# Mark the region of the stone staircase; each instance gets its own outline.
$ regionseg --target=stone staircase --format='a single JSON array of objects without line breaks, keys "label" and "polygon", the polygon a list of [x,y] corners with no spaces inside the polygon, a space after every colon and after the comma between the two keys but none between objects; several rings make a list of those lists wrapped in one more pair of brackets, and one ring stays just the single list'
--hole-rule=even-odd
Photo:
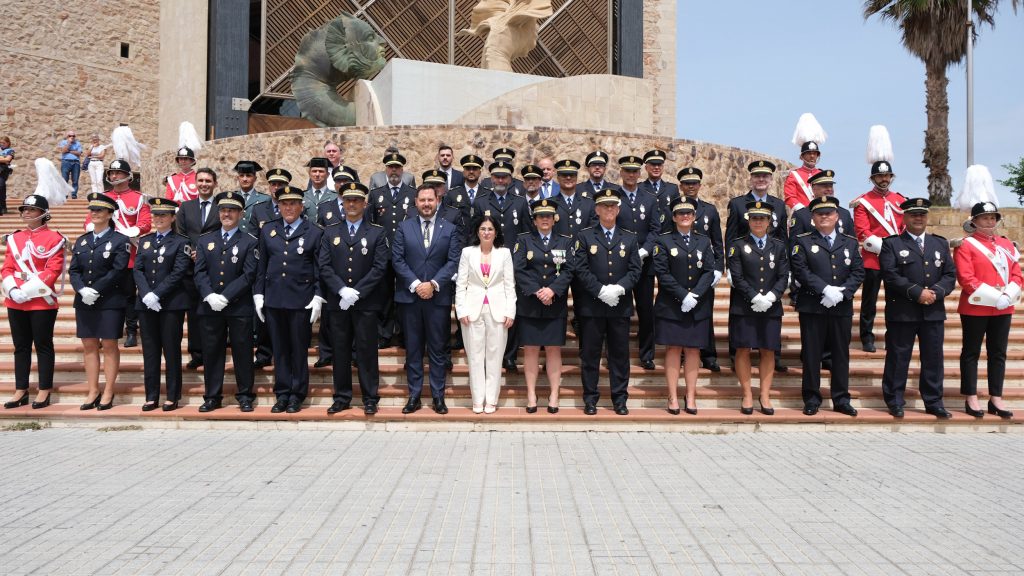
[{"label": "stone staircase", "polygon": [[[827,400],[820,414],[809,418],[801,413],[800,383],[801,379],[798,315],[789,307],[783,322],[783,361],[790,371],[775,375],[772,392],[777,414],[744,416],[739,411],[741,393],[727,356],[727,316],[729,288],[723,284],[717,288],[714,321],[722,373],[701,370],[698,385],[698,416],[666,414],[666,390],[661,370],[663,350],[658,348],[657,371],[642,370],[634,337],[629,351],[631,363],[629,417],[616,416],[610,409],[606,384],[602,386],[602,403],[597,416],[584,416],[582,410],[577,341],[572,332],[563,351],[563,375],[559,415],[549,415],[543,410],[549,390],[543,373],[537,386],[541,409],[535,414],[525,413],[526,391],[523,374],[506,374],[499,410],[490,416],[471,413],[466,357],[462,351],[454,351],[448,391],[450,414],[440,417],[427,408],[409,416],[400,414],[406,395],[402,349],[394,348],[380,350],[381,410],[376,416],[366,418],[358,408],[328,417],[325,408],[331,404],[331,368],[311,369],[309,406],[297,414],[272,414],[272,367],[257,372],[256,383],[258,396],[256,412],[243,414],[233,404],[233,370],[229,360],[225,385],[226,407],[208,414],[197,413],[203,395],[202,370],[184,370],[183,407],[173,412],[140,412],[144,400],[141,347],[123,348],[114,409],[102,412],[78,410],[78,405],[87,400],[80,339],[76,339],[71,289],[65,289],[55,330],[56,372],[52,406],[37,411],[27,407],[0,411],[4,420],[42,420],[51,425],[102,425],[125,423],[155,426],[301,426],[465,429],[661,430],[678,428],[710,431],[781,425],[827,426],[846,430],[864,426],[894,428],[1024,430],[1024,320],[1019,314],[1014,317],[1009,346],[1004,397],[1018,415],[1007,421],[990,415],[979,421],[964,414],[959,389],[959,356],[963,337],[955,311],[957,293],[945,301],[949,315],[944,350],[946,405],[955,417],[943,423],[924,413],[915,385],[919,369],[916,357],[911,366],[906,418],[898,422],[887,414],[880,389],[883,365],[884,299],[879,298],[879,353],[861,352],[854,336],[850,372],[853,403],[861,413],[856,419],[831,412]],[[14,391],[12,346],[5,307],[0,310],[0,399],[10,398]],[[74,240],[81,233],[86,203],[79,199],[54,210],[50,226]],[[0,218],[0,232],[9,233],[20,226],[16,213]],[[956,213],[944,218],[943,227],[958,228]],[[983,358],[978,372],[983,395],[986,374]],[[309,349],[311,366],[317,351]],[[956,237],[955,230],[944,235]]]}]

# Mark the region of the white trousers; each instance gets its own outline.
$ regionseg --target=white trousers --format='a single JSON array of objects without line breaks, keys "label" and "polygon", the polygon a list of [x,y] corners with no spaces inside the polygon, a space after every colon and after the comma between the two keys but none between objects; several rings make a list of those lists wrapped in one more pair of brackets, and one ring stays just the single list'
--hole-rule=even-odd
[{"label": "white trousers", "polygon": [[463,328],[465,349],[469,365],[469,380],[473,405],[478,406],[485,404],[497,405],[502,375],[502,362],[507,339],[507,331],[502,323],[493,321],[488,305],[484,305],[479,318]]},{"label": "white trousers", "polygon": [[103,180],[104,167],[102,161],[93,160],[89,162],[88,171],[91,181],[91,191],[94,193],[104,193]]}]

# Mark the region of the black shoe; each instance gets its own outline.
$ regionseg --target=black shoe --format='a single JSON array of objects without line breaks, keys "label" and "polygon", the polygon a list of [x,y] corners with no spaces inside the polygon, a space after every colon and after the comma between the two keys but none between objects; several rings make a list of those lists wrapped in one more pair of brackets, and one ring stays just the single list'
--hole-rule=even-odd
[{"label": "black shoe", "polygon": [[448,413],[448,409],[445,403],[443,398],[434,398],[432,402],[432,409],[438,414],[444,415]]},{"label": "black shoe", "polygon": [[113,398],[109,403],[105,404],[98,404],[96,409],[99,411],[110,410],[113,406]]},{"label": "black shoe", "polygon": [[980,409],[976,410],[972,409],[967,401],[965,401],[964,408],[966,413],[971,416],[977,418],[983,418],[985,414],[985,411]]},{"label": "black shoe", "polygon": [[178,407],[178,400],[173,402],[165,403],[161,406],[162,411],[168,412],[176,410]]},{"label": "black shoe", "polygon": [[933,415],[940,419],[948,419],[952,418],[952,414],[943,407],[941,405],[937,407],[926,407],[925,413]]},{"label": "black shoe", "polygon": [[193,358],[186,364],[186,368],[193,370],[203,366],[203,361],[198,359]]},{"label": "black shoe", "polygon": [[617,415],[628,415],[629,411],[625,403],[621,403],[614,406],[614,410]]},{"label": "black shoe", "polygon": [[716,358],[709,357],[702,359],[701,363],[702,367],[709,370],[713,372],[721,372],[721,367],[717,362]]},{"label": "black shoe", "polygon": [[863,351],[872,353],[876,352],[876,347],[873,340],[863,340],[862,343],[862,349]]},{"label": "black shoe", "polygon": [[741,406],[740,410],[741,414],[746,415],[752,415],[753,413],[753,406],[749,407],[743,407]]},{"label": "black shoe", "polygon": [[669,414],[674,415],[679,415],[681,411],[680,410],[679,408],[666,408],[666,410]]},{"label": "black shoe", "polygon": [[159,405],[157,401],[148,402],[144,403],[141,409],[144,412],[152,411],[158,408]]},{"label": "black shoe", "polygon": [[449,371],[453,369],[453,363],[451,359],[450,358],[446,360],[445,364],[446,370],[450,370]]},{"label": "black shoe", "polygon": [[371,402],[364,405],[364,415],[375,415],[378,411],[378,407],[376,402]]},{"label": "black shoe", "polygon": [[451,345],[451,348],[455,350],[462,350],[465,348],[463,339],[461,338],[456,338]]},{"label": "black shoe", "polygon": [[277,400],[271,409],[271,413],[280,413],[285,412],[288,407],[288,397],[282,397],[277,399]]},{"label": "black shoe", "polygon": [[286,413],[292,414],[300,412],[302,407],[302,402],[296,398],[292,398],[289,402],[286,409]]},{"label": "black shoe", "polygon": [[641,367],[645,370],[655,370],[656,367],[654,362],[651,360],[645,360],[641,361]]},{"label": "black shoe", "polygon": [[256,359],[253,366],[255,370],[261,370],[266,367],[271,365],[272,361],[268,359]]},{"label": "black shoe", "polygon": [[24,394],[20,399],[14,400],[9,401],[4,403],[4,408],[9,409],[27,405],[29,402],[28,393],[26,390]]},{"label": "black shoe", "polygon": [[320,358],[314,363],[313,368],[321,368],[327,366],[333,365],[333,358]]},{"label": "black shoe", "polygon": [[547,408],[547,412],[550,414],[556,414],[560,411],[558,406],[550,406],[550,404]]},{"label": "black shoe", "polygon": [[340,401],[336,401],[328,408],[327,413],[330,414],[335,414],[340,412],[346,410],[350,409],[350,404],[347,402]]},{"label": "black shoe", "polygon": [[788,373],[788,367],[782,364],[780,359],[776,357],[775,362],[775,373]]},{"label": "black shoe", "polygon": [[904,408],[901,406],[893,406],[889,408],[889,414],[896,418],[903,418],[905,415]]},{"label": "black shoe", "polygon": [[997,415],[1001,418],[1005,419],[1009,419],[1013,417],[1013,412],[1008,410],[998,409],[989,399],[987,408],[989,414]]},{"label": "black shoe", "polygon": [[239,401],[239,408],[241,412],[253,412],[254,410],[253,404],[251,400],[246,399]]},{"label": "black shoe", "polygon": [[766,408],[759,400],[760,412],[765,415],[771,416],[775,414],[775,408],[771,407]]},{"label": "black shoe", "polygon": [[417,411],[422,408],[422,403],[419,397],[410,397],[407,401],[406,405],[403,407],[402,412],[404,414],[408,414],[413,413]]},{"label": "black shoe", "polygon": [[32,409],[39,409],[47,407],[51,404],[52,393],[50,393],[45,400],[41,401],[32,401],[31,405]]},{"label": "black shoe", "polygon": [[834,411],[853,417],[853,416],[857,416],[858,412],[852,405],[847,403],[848,404],[842,404],[833,408]]},{"label": "black shoe", "polygon": [[537,407],[536,405],[534,406],[529,406],[525,407],[525,411],[529,414],[533,414],[537,412]]},{"label": "black shoe", "polygon": [[128,331],[124,342],[123,346],[127,348],[134,347],[138,345],[137,336],[137,331]]},{"label": "black shoe", "polygon": [[684,412],[691,415],[695,415],[699,412],[696,406],[692,408],[689,407],[684,405]]},{"label": "black shoe", "polygon": [[819,406],[815,405],[806,404],[803,409],[803,414],[809,416],[813,416],[817,414],[819,410]]},{"label": "black shoe", "polygon": [[80,406],[80,410],[86,410],[95,409],[100,403],[101,393],[99,393],[94,399],[93,401],[85,403]]},{"label": "black shoe", "polygon": [[821,366],[822,370],[826,370],[830,372],[832,371],[832,365],[831,361],[823,360],[821,364]]},{"label": "black shoe", "polygon": [[390,347],[390,339],[385,339],[381,338],[379,339],[378,340],[378,349],[382,349]]},{"label": "black shoe", "polygon": [[586,404],[584,410],[584,414],[589,415],[596,415],[597,411],[596,406],[593,404]]},{"label": "black shoe", "polygon": [[517,373],[518,371],[515,361],[507,360],[503,360],[503,368],[509,373]]},{"label": "black shoe", "polygon": [[207,400],[199,407],[198,411],[202,413],[206,413],[218,409],[222,407],[221,401],[217,400]]}]

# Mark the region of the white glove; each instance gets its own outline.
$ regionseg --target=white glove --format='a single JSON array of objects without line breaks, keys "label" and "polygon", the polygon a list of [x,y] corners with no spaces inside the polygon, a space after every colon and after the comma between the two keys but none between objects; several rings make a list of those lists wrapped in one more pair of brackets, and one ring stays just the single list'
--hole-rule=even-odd
[{"label": "white glove", "polygon": [[342,300],[347,300],[349,303],[349,307],[353,304],[360,298],[360,292],[350,287],[344,287],[339,291],[339,295]]},{"label": "white glove", "polygon": [[864,249],[869,252],[876,254],[880,254],[880,252],[882,245],[882,240],[879,236],[872,235],[865,239],[863,245]]},{"label": "white glove", "polygon": [[642,260],[646,259],[648,257],[649,253],[643,248],[639,248],[638,252],[641,259]]},{"label": "white glove", "polygon": [[615,307],[618,302],[618,296],[615,296],[612,285],[604,285],[599,292],[598,298],[603,302],[610,307]]},{"label": "white glove", "polygon": [[253,298],[255,309],[257,316],[261,322],[265,322],[265,318],[263,313],[264,301],[264,296],[261,294],[255,294]]},{"label": "white glove", "polygon": [[769,305],[774,304],[777,300],[777,298],[773,292],[770,292],[764,295],[764,299],[766,300]]},{"label": "white glove", "polygon": [[751,307],[753,311],[758,312],[764,312],[768,310],[771,306],[771,302],[768,301],[765,295],[757,294],[751,300]]},{"label": "white glove", "polygon": [[1003,310],[1011,306],[1011,300],[1009,296],[1005,293],[1000,295],[997,301],[995,306],[997,310]]},{"label": "white glove", "polygon": [[210,307],[214,312],[219,312],[226,308],[229,303],[228,299],[219,294],[212,293],[203,300],[210,305]]},{"label": "white glove", "polygon": [[159,312],[162,308],[159,302],[159,298],[154,292],[150,292],[145,295],[142,299],[143,304],[148,308],[155,312]]},{"label": "white glove", "polygon": [[93,232],[95,228],[95,224],[91,222],[89,222],[89,223],[85,225],[85,232]]},{"label": "white glove", "polygon": [[839,303],[832,299],[827,295],[823,295],[820,301],[821,305],[827,308],[831,308],[837,305]]},{"label": "white glove", "polygon": [[613,284],[608,286],[611,291],[610,294],[614,296],[617,299],[625,294],[625,288],[617,284]]},{"label": "white glove", "polygon": [[314,296],[304,309],[311,310],[310,321],[311,324],[315,323],[319,318],[321,314],[322,305],[324,301],[323,297]]},{"label": "white glove", "polygon": [[827,296],[829,300],[830,300],[837,304],[844,300],[844,296],[842,288],[835,286],[828,285],[823,290],[823,295]]},{"label": "white glove", "polygon": [[98,299],[100,295],[98,291],[90,287],[84,287],[78,292],[82,299],[82,302],[88,306],[93,305]]},{"label": "white glove", "polygon": [[726,279],[727,285],[732,286],[731,271],[726,271]]},{"label": "white glove", "polygon": [[683,300],[681,307],[681,311],[685,313],[690,311],[697,306],[697,297],[690,291]]},{"label": "white glove", "polygon": [[348,310],[354,303],[354,302],[342,298],[339,302],[339,308],[344,311]]},{"label": "white glove", "polygon": [[139,236],[140,232],[139,228],[134,226],[126,229],[123,232],[124,235],[130,238],[134,238]]},{"label": "white glove", "polygon": [[722,278],[723,274],[721,271],[715,270],[713,271],[714,277],[711,287],[712,286],[713,287],[717,286],[717,285]]},{"label": "white glove", "polygon": [[26,302],[30,299],[26,293],[19,288],[13,288],[8,292],[8,296],[17,304],[22,304]]}]

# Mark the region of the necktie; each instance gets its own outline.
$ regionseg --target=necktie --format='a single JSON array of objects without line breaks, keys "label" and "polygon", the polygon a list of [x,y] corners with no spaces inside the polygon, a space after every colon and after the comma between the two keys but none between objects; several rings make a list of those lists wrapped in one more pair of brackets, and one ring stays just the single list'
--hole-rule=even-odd
[{"label": "necktie", "polygon": [[543,243],[546,248],[548,246],[549,238],[548,236],[544,236],[543,239]]},{"label": "necktie", "polygon": [[543,185],[543,198],[544,196],[546,198],[550,196],[550,183],[546,181]]},{"label": "necktie", "polygon": [[279,215],[279,208],[278,204],[275,203],[273,206],[275,216]]},{"label": "necktie", "polygon": [[689,234],[684,234],[683,237],[684,242],[684,246],[688,248],[689,246]]},{"label": "necktie", "polygon": [[208,215],[209,201],[202,201],[201,204],[201,223],[205,223]]},{"label": "necktie", "polygon": [[350,237],[354,237],[355,233],[355,226],[352,224],[350,224],[349,229]]},{"label": "necktie", "polygon": [[475,197],[475,189],[469,189],[468,194],[469,198],[469,202],[471,205],[474,201]]},{"label": "necktie", "polygon": [[230,237],[230,235],[226,230],[223,234],[223,240],[226,244],[227,243]]},{"label": "necktie", "polygon": [[573,201],[571,196],[567,196],[566,199],[567,207],[570,212],[572,209],[572,205]]},{"label": "necktie", "polygon": [[504,196],[502,195],[503,196],[498,196],[497,201],[498,199],[498,205],[499,209],[503,209],[504,201]]},{"label": "necktie", "polygon": [[660,180],[656,182],[655,181],[654,186],[656,194],[660,193]]},{"label": "necktie", "polygon": [[924,253],[924,244],[923,235],[917,238],[917,243],[922,254]]},{"label": "necktie", "polygon": [[431,223],[430,219],[423,222],[423,235],[424,247],[429,247],[430,243],[430,229]]},{"label": "necktie", "polygon": [[164,234],[158,233],[156,236],[156,241],[157,243],[161,243],[163,238],[164,238]]},{"label": "necktie", "polygon": [[826,237],[828,242],[828,246],[830,250],[831,249],[833,245],[833,239],[832,235],[830,235]]},{"label": "necktie", "polygon": [[757,245],[759,250],[764,248],[764,240],[759,238],[757,241]]},{"label": "necktie", "polygon": [[290,225],[286,225],[285,232],[285,237],[289,239],[293,231],[293,229]]},{"label": "necktie", "polygon": [[397,187],[392,187],[391,190],[392,201],[396,200],[399,188]]},{"label": "necktie", "polygon": [[599,193],[601,191],[602,187],[602,182],[597,182],[592,184],[595,191],[595,193]]},{"label": "necktie", "polygon": [[629,194],[629,201],[631,205],[633,205],[635,201],[635,193],[631,192]]},{"label": "necktie", "polygon": [[606,230],[605,235],[609,244],[612,240],[612,233],[610,230]]}]

